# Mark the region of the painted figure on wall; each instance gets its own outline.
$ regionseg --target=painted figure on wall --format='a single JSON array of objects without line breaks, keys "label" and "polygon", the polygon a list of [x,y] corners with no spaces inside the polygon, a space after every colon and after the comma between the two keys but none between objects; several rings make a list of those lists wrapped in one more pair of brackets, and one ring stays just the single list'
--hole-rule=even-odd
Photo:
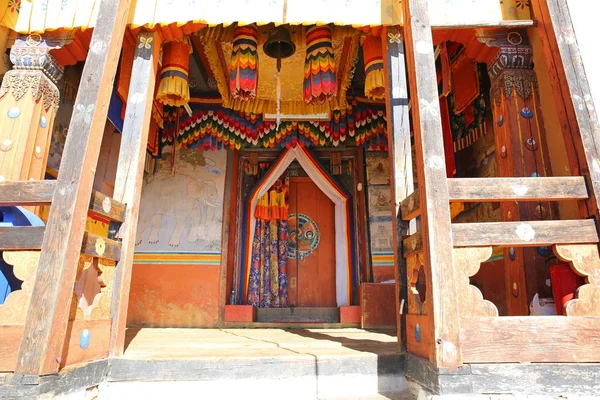
[{"label": "painted figure on wall", "polygon": [[[177,149],[174,167],[171,160],[172,154],[166,153],[164,159],[159,161],[157,173],[146,181],[143,187],[136,243],[136,252],[187,252],[220,251],[222,208],[226,151],[214,151],[206,159],[199,150],[182,150]],[[191,151],[199,156],[187,154]],[[201,159],[201,163],[194,161]]]}]

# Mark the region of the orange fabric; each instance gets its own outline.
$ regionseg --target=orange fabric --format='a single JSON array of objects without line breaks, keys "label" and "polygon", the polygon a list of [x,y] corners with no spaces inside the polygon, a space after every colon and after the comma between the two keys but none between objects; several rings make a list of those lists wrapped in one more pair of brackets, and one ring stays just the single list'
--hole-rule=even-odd
[{"label": "orange fabric", "polygon": [[459,114],[478,97],[480,92],[476,61],[465,56],[460,56],[459,58],[452,67],[452,75],[454,95],[454,113]]}]

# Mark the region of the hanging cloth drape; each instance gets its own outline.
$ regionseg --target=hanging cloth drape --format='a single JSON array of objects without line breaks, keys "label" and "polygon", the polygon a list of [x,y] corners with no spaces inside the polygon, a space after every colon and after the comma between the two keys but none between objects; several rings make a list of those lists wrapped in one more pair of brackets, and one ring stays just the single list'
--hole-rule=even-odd
[{"label": "hanging cloth drape", "polygon": [[191,46],[186,35],[183,40],[177,40],[163,44],[163,64],[161,72],[159,88],[156,99],[164,104],[177,107],[182,106],[188,103],[190,99],[190,94],[188,81],[189,73],[189,56],[191,53]]},{"label": "hanging cloth drape", "polygon": [[385,81],[383,67],[383,55],[381,38],[377,36],[369,35],[365,37],[362,45],[364,61],[365,83],[365,95],[371,99],[380,100],[385,98]]},{"label": "hanging cloth drape", "polygon": [[233,98],[243,100],[247,100],[256,98],[258,82],[258,64],[257,41],[257,28],[252,24],[247,26],[237,27],[234,32],[233,44],[230,67],[230,92]]},{"label": "hanging cloth drape", "polygon": [[313,26],[306,31],[306,44],[307,48],[306,52],[304,82],[304,99],[307,104],[322,104],[326,101],[336,96],[337,90],[335,58],[333,48],[331,30],[329,26]]},{"label": "hanging cloth drape", "polygon": [[247,304],[262,308],[277,307],[287,307],[288,288],[287,283],[287,257],[288,243],[287,222],[288,214],[287,185],[279,182],[259,199],[255,209],[256,224],[252,247],[252,261],[250,273],[247,300]]}]

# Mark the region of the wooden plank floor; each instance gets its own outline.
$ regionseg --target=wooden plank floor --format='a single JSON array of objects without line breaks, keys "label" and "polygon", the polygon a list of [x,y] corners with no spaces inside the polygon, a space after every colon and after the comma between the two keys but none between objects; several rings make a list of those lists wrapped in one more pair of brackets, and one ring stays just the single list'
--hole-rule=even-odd
[{"label": "wooden plank floor", "polygon": [[351,328],[342,329],[208,329],[148,328],[135,329],[129,328],[126,337],[126,348],[123,358],[152,360],[177,359],[216,358],[222,359],[227,357],[244,358],[261,358],[294,357],[306,355],[323,357],[358,356],[364,353],[378,355],[398,354],[398,345],[394,331],[369,331]]}]

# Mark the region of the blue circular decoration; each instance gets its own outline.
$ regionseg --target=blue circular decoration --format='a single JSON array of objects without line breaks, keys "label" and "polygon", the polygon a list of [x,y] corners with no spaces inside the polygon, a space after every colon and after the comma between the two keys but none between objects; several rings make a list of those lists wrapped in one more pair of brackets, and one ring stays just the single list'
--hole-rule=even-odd
[{"label": "blue circular decoration", "polygon": [[498,117],[497,125],[500,127],[502,127],[504,123],[504,119],[503,115],[500,115],[499,119]]},{"label": "blue circular decoration", "polygon": [[84,350],[88,348],[91,340],[91,335],[88,329],[84,329],[81,333],[79,339],[79,343],[80,347]]},{"label": "blue circular decoration", "polygon": [[420,342],[422,337],[422,334],[421,329],[419,324],[417,323],[415,326],[415,340],[418,342]]},{"label": "blue circular decoration", "polygon": [[543,257],[547,257],[551,255],[552,253],[552,249],[548,246],[539,246],[541,247],[537,247],[537,253]]},{"label": "blue circular decoration", "polygon": [[530,119],[534,117],[533,111],[526,107],[521,110],[521,116],[525,118]]},{"label": "blue circular decoration", "polygon": [[18,107],[12,107],[8,112],[8,117],[12,119],[16,118],[20,115],[21,111]]},{"label": "blue circular decoration", "polygon": [[42,116],[40,119],[40,125],[42,128],[46,128],[47,126],[47,120],[45,116]]},{"label": "blue circular decoration", "polygon": [[530,177],[540,177],[540,175],[536,172],[535,172],[531,174]]},{"label": "blue circular decoration", "polygon": [[516,257],[516,253],[515,249],[511,247],[509,250],[509,257],[511,261],[514,261]]},{"label": "blue circular decoration", "polygon": [[288,215],[288,258],[296,258],[296,256],[301,260],[307,257],[315,251],[320,241],[320,236],[319,229],[315,221],[305,214],[292,214],[294,213]]}]

